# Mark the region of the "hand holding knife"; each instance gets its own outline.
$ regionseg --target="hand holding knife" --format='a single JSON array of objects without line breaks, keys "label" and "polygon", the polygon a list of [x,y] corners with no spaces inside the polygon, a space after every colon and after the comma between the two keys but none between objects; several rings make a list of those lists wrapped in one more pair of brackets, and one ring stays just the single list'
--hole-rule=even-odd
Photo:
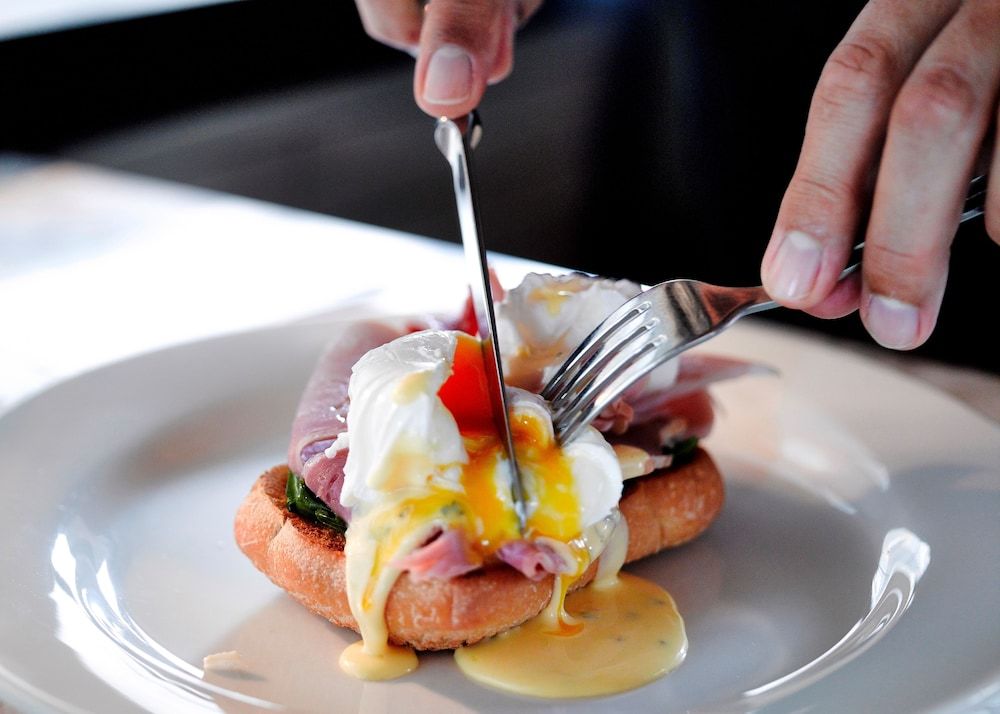
[{"label": "hand holding knife", "polygon": [[452,167],[455,194],[473,304],[477,321],[495,426],[511,469],[511,495],[521,534],[525,532],[525,504],[519,470],[516,461],[509,421],[509,414],[500,357],[494,308],[478,206],[475,199],[470,164],[471,151],[478,143],[483,131],[475,111],[463,119],[453,120],[444,117],[438,120],[434,134],[436,144]]}]

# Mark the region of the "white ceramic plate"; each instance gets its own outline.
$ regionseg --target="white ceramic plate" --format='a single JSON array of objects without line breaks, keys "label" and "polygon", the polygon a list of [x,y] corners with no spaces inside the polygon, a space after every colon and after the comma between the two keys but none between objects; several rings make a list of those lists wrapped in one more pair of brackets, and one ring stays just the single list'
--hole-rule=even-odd
[{"label": "white ceramic plate", "polygon": [[[237,505],[260,471],[282,460],[293,408],[322,344],[345,326],[293,325],[201,342],[125,361],[63,383],[0,418],[0,604],[0,699],[25,711],[158,712],[254,711],[259,708],[322,711],[582,710],[725,711],[955,711],[1000,705],[1000,429],[947,398],[872,363],[795,334],[757,326],[738,326],[710,345],[713,351],[759,359],[778,368],[782,376],[745,378],[716,388],[720,419],[708,445],[727,477],[730,492],[724,513],[706,536],[684,548],[649,559],[632,569],[671,590],[687,623],[691,652],[679,671],[651,685],[610,699],[555,703],[511,697],[466,682],[447,653],[422,657],[418,673],[393,683],[360,683],[340,674],[336,656],[355,637],[304,611],[255,570],[234,546],[230,525]],[[205,675],[200,665],[205,654],[237,650],[253,676]]]}]

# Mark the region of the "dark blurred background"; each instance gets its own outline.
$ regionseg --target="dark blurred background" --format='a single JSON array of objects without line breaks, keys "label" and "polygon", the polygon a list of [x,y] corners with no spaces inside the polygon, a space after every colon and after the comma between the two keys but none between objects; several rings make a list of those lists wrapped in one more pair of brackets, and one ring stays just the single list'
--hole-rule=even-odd
[{"label": "dark blurred background", "polygon": [[[822,64],[862,6],[861,0],[726,2],[687,0],[550,0],[519,36],[514,75],[489,91],[481,109],[486,132],[476,157],[486,239],[491,249],[650,284],[681,275],[723,284],[758,284],[759,264],[783,190],[796,161],[809,100]],[[363,33],[353,2],[245,1],[15,38],[0,42],[0,150],[73,159],[243,195],[452,241],[459,240],[449,173],[432,140],[432,122],[412,103],[412,58],[376,44]],[[994,287],[1000,268],[1000,252],[977,221],[962,228],[953,251],[951,280],[936,334],[915,354],[1000,372],[996,350],[970,321],[996,325]],[[778,310],[767,317],[854,339],[867,340],[856,316],[829,323]]]}]

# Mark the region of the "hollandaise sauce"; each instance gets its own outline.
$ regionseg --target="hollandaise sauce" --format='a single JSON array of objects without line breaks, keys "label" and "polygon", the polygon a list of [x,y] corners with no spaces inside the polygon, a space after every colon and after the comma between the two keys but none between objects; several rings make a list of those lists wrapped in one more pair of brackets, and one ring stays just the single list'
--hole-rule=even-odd
[{"label": "hollandaise sauce", "polygon": [[358,641],[347,647],[341,654],[338,663],[344,672],[359,679],[371,681],[378,681],[398,678],[416,669],[418,665],[417,655],[411,648],[385,644],[378,653],[369,653],[366,649],[363,641]]},{"label": "hollandaise sauce", "polygon": [[340,668],[347,673],[363,680],[381,680],[399,677],[415,669],[419,663],[412,649],[389,645],[384,613],[389,593],[400,573],[392,564],[395,558],[412,551],[427,538],[441,518],[462,519],[464,511],[451,494],[433,492],[421,498],[400,499],[352,521],[345,550],[348,600],[362,635],[362,640],[346,648],[339,659]]},{"label": "hollandaise sauce", "polygon": [[472,679],[489,686],[519,694],[550,698],[573,698],[613,694],[635,688],[650,682],[676,668],[686,656],[687,642],[683,622],[670,595],[655,583],[621,572],[617,577],[570,593],[565,600],[566,613],[581,627],[553,627],[552,614],[544,614],[516,628],[473,646],[457,650],[454,657],[462,671]]}]

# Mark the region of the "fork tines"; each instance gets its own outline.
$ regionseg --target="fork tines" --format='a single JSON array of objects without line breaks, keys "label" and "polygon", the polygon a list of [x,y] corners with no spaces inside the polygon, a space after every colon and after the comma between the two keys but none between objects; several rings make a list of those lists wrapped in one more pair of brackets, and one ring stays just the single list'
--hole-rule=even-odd
[{"label": "fork tines", "polygon": [[620,307],[598,326],[566,360],[543,391],[542,396],[551,402],[555,429],[560,441],[568,441],[579,428],[591,421],[630,383],[653,367],[660,357],[660,349],[667,340],[662,318],[654,314],[649,314],[653,304],[646,295],[640,294]]}]

